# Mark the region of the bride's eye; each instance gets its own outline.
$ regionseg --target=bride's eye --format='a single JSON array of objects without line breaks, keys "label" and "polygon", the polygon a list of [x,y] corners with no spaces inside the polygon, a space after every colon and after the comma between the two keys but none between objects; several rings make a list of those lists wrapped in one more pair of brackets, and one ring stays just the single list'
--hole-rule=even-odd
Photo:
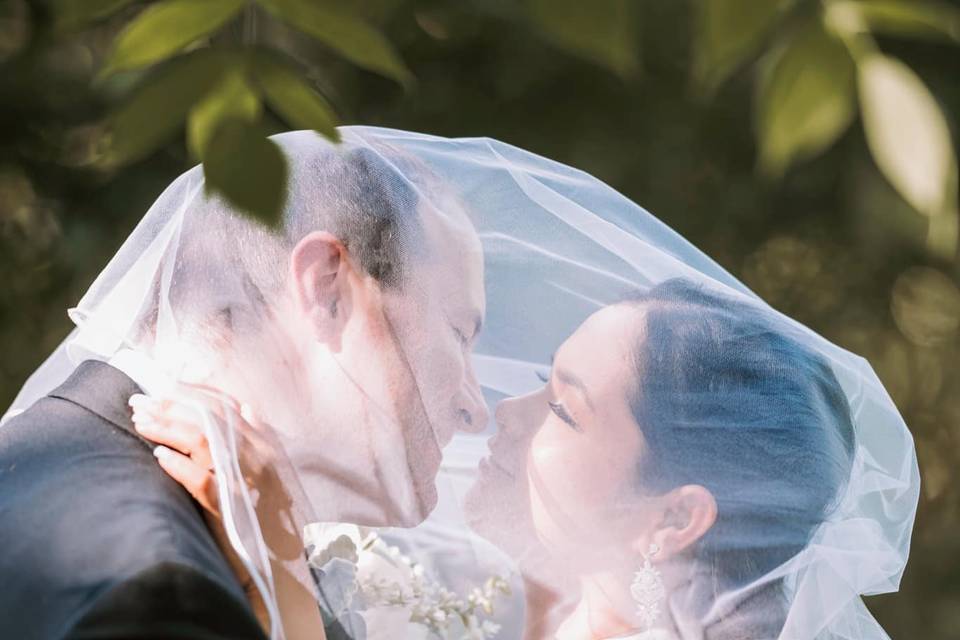
[{"label": "bride's eye", "polygon": [[577,432],[582,432],[581,428],[562,404],[552,402],[548,402],[548,405],[553,413]]},{"label": "bride's eye", "polygon": [[545,373],[539,370],[534,372],[536,376],[539,380],[545,384],[549,381],[549,376]]}]

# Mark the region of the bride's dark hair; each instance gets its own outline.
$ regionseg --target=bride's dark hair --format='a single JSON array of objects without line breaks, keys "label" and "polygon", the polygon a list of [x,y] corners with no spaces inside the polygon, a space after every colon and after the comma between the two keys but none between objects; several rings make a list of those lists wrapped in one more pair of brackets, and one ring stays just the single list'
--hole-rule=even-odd
[{"label": "bride's dark hair", "polygon": [[[847,399],[828,363],[790,334],[797,331],[773,311],[753,303],[714,293],[683,279],[673,279],[627,301],[645,312],[633,355],[637,383],[629,403],[646,441],[645,454],[639,465],[639,485],[644,492],[662,493],[689,483],[706,487],[717,501],[717,521],[694,548],[697,564],[716,580],[716,594],[749,585],[802,550],[836,504],[850,475],[854,445],[854,433]],[[773,581],[766,589],[782,590],[780,581]]]}]

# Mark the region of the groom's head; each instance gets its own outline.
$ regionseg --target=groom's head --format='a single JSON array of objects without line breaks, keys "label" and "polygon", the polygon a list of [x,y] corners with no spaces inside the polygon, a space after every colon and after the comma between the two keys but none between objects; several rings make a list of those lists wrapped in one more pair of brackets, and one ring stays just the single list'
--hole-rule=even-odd
[{"label": "groom's head", "polygon": [[217,198],[188,208],[170,288],[170,302],[181,343],[203,344],[234,392],[247,395],[282,434],[295,465],[346,489],[338,515],[372,523],[411,524],[424,517],[436,502],[434,482],[442,449],[457,429],[483,429],[488,415],[470,364],[469,352],[484,315],[482,252],[475,232],[459,201],[420,163],[395,149],[346,144],[334,148],[314,134],[300,132],[273,137],[288,158],[290,173],[282,230],[276,234],[231,213]]}]

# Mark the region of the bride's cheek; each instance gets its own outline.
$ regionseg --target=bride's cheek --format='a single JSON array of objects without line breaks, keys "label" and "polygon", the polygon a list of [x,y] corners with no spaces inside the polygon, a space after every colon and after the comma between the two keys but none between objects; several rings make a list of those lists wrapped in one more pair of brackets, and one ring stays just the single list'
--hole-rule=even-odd
[{"label": "bride's cheek", "polygon": [[531,474],[537,479],[538,490],[549,494],[552,500],[559,504],[568,503],[577,496],[579,482],[584,475],[579,467],[581,462],[575,452],[564,442],[563,437],[549,432],[556,427],[548,423],[534,439],[532,444],[529,462]]}]

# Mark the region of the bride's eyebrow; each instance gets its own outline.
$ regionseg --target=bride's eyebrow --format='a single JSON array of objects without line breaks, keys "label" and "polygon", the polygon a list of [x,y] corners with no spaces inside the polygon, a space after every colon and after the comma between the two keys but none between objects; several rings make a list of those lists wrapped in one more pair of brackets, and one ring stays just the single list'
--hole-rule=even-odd
[{"label": "bride's eyebrow", "polygon": [[551,369],[559,381],[578,390],[587,405],[591,410],[595,410],[586,386],[582,380],[570,371],[565,369],[558,369],[554,366],[556,355],[554,352],[550,357]]}]

